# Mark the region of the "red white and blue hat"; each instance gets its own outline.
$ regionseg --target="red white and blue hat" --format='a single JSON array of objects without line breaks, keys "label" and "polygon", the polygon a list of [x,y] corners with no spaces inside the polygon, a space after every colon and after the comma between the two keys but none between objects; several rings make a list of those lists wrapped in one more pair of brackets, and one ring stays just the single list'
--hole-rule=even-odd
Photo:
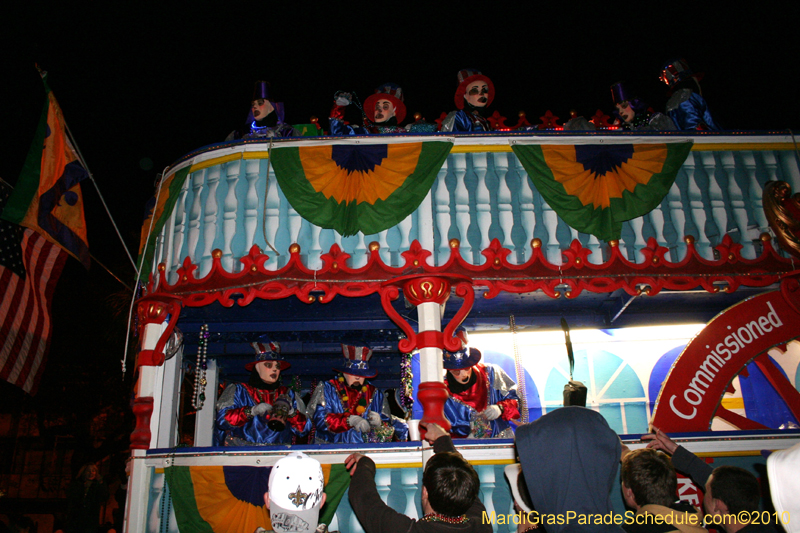
[{"label": "red white and blue hat", "polygon": [[671,87],[672,87],[679,82],[690,78],[694,78],[698,81],[702,80],[703,74],[701,73],[694,73],[684,58],[677,58],[670,61],[665,62],[662,68],[660,76],[661,81]]},{"label": "red white and blue hat", "polygon": [[443,349],[443,365],[446,370],[458,370],[472,367],[480,361],[482,353],[477,349],[467,347],[468,341],[467,330],[462,327],[456,328],[455,336],[461,339],[462,347],[459,351],[451,352]]},{"label": "red white and blue hat", "polygon": [[263,337],[257,341],[251,343],[256,355],[256,359],[253,361],[246,364],[244,368],[248,371],[253,371],[255,367],[259,362],[266,361],[278,361],[280,364],[280,370],[283,371],[291,367],[290,363],[282,358],[280,354],[280,344]]},{"label": "red white and blue hat", "polygon": [[402,88],[396,84],[392,83],[384,83],[375,90],[375,93],[366,98],[364,105],[364,110],[368,113],[373,110],[378,100],[384,99],[390,101],[395,108],[395,114],[398,124],[402,122],[406,115],[406,107],[404,103],[404,98]]},{"label": "red white and blue hat", "polygon": [[339,368],[335,368],[332,370],[366,378],[371,378],[377,376],[377,371],[370,369],[368,362],[374,353],[369,346],[361,346],[341,344],[342,352],[345,358]]},{"label": "red white and blue hat", "polygon": [[458,72],[457,76],[459,84],[454,96],[455,104],[458,109],[463,109],[465,104],[464,96],[468,85],[476,81],[484,81],[488,84],[487,107],[492,103],[495,95],[495,89],[492,81],[486,76],[476,69],[464,69]]}]

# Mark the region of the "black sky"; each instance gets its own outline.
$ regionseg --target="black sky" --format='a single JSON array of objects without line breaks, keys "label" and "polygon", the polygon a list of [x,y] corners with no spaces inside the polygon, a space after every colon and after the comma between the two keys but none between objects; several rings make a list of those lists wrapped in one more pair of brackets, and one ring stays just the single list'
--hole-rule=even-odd
[{"label": "black sky", "polygon": [[[590,117],[598,109],[611,113],[609,86],[619,80],[633,81],[655,109],[662,109],[667,96],[657,79],[662,62],[684,56],[695,71],[704,71],[703,90],[717,121],[732,130],[776,130],[800,128],[800,96],[796,79],[799,6],[783,2],[434,2],[164,2],[160,6],[143,2],[32,3],[5,8],[0,91],[0,177],[14,184],[29,146],[44,99],[34,62],[49,72],[49,80],[73,134],[131,250],[135,254],[144,203],[152,193],[155,174],[190,150],[219,141],[244,122],[254,80],[267,79],[282,93],[289,123],[305,123],[311,115],[326,118],[334,91],[353,90],[364,98],[379,84],[391,80],[404,87],[409,115],[420,110],[429,121],[452,109],[457,70],[476,67],[493,79],[497,92],[493,107],[511,119],[524,109],[532,123],[548,109],[563,119],[573,108]],[[115,373],[122,355],[123,336],[111,320],[106,299],[122,287],[95,265],[88,273],[71,259],[56,293],[52,362],[62,367],[99,359]],[[91,252],[130,284],[134,274],[91,185],[84,185]]]}]

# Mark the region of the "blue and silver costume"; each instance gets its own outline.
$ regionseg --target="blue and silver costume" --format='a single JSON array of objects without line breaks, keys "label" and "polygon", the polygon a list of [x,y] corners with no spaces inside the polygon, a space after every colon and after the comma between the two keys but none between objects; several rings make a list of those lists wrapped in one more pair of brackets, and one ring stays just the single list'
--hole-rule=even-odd
[{"label": "blue and silver costume", "polygon": [[[498,365],[488,364],[479,364],[472,367],[477,379],[475,385],[460,393],[454,393],[451,389],[451,394],[444,406],[445,415],[452,425],[451,432],[454,436],[477,438],[513,438],[514,434],[509,420],[519,418],[519,400],[516,383]],[[495,420],[487,420],[478,414],[490,405],[499,405],[503,410],[503,414]],[[446,378],[445,383],[450,386]]]},{"label": "blue and silver costume", "polygon": [[674,92],[668,101],[666,107],[667,113],[679,130],[686,131],[718,131],[721,129],[716,123],[711,115],[706,102],[704,98],[698,93],[689,88],[683,88]]},{"label": "blue and silver costume", "polygon": [[[305,416],[305,407],[300,399],[296,397],[295,392],[282,384],[273,390],[254,387],[248,384],[231,384],[224,390],[217,403],[217,424],[215,434],[215,445],[232,445],[237,446],[258,444],[263,445],[292,444],[292,436],[305,437],[311,430],[311,421]],[[284,430],[279,432],[269,428],[270,415],[254,416],[249,411],[256,405],[263,402],[273,405],[279,396],[287,397],[292,407],[291,415],[287,418]]]},{"label": "blue and silver costume", "polygon": [[[313,418],[313,422],[316,429],[316,443],[363,443],[372,441],[374,437],[373,432],[365,434],[351,427],[347,421],[348,417],[356,414],[354,409],[343,406],[335,379],[318,385],[309,403],[308,412],[309,416]],[[360,416],[367,419],[370,412],[378,412],[384,425],[394,427],[393,440],[404,441],[408,440],[408,428],[406,424],[388,413],[388,409],[384,412],[384,396],[382,392],[370,384],[365,384],[369,401],[367,408]],[[353,397],[349,404],[355,406],[358,398]],[[347,390],[349,394],[361,394]]]}]

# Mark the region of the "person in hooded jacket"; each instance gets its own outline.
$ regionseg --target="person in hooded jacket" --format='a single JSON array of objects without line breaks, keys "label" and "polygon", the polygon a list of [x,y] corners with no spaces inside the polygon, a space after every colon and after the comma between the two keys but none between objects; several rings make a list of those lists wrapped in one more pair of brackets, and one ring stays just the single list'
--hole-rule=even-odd
[{"label": "person in hooded jacket", "polygon": [[583,407],[572,406],[555,409],[532,423],[519,426],[516,431],[516,445],[522,469],[534,509],[532,518],[539,521],[549,533],[624,533],[622,527],[613,523],[604,523],[613,512],[610,494],[616,483],[616,476],[621,454],[621,442],[601,414]]}]

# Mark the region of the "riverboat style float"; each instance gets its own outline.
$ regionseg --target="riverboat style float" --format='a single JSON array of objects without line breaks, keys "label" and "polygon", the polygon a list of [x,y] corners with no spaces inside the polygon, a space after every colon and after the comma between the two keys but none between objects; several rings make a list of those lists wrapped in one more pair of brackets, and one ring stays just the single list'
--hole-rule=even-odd
[{"label": "riverboat style float", "polygon": [[[235,141],[204,147],[180,159],[164,174],[143,240],[144,291],[137,304],[140,341],[133,409],[137,418],[126,526],[130,532],[177,531],[191,523],[213,531],[244,531],[252,522],[235,522],[221,514],[222,506],[257,521],[263,471],[286,451],[286,447],[212,447],[214,406],[221,384],[246,379],[242,370],[253,340],[264,332],[280,342],[302,393],[329,377],[343,339],[363,339],[373,347],[378,388],[402,387],[413,369],[412,394],[419,401],[418,388],[442,391],[442,348],[455,349],[454,328],[463,323],[485,360],[502,366],[518,383],[524,422],[560,406],[569,373],[560,318],[569,323],[576,361],[574,377],[588,386],[587,408],[597,409],[632,448],[652,424],[671,434],[691,451],[752,469],[763,462],[759,450],[788,448],[799,440],[800,331],[799,260],[792,255],[787,234],[770,230],[764,189],[768,182],[783,181],[795,192],[800,186],[800,170],[792,137],[781,133],[653,134],[606,132],[579,134],[544,132],[532,133],[397,135]],[[391,507],[418,517],[421,470],[427,447],[414,441],[360,446],[378,463],[378,490]],[[502,467],[515,460],[513,440],[467,440],[456,444],[478,471],[487,512],[512,513]],[[296,444],[324,464],[331,492],[323,515],[333,531],[362,531],[343,496],[348,478],[341,465],[354,446]],[[182,384],[195,379],[192,447],[177,446],[190,424],[180,414]],[[414,403],[411,420],[433,416],[434,403]],[[697,489],[681,480],[682,498],[699,503]],[[181,331],[183,342],[176,351],[168,348]],[[516,526],[496,523],[496,531],[514,531]]]}]

